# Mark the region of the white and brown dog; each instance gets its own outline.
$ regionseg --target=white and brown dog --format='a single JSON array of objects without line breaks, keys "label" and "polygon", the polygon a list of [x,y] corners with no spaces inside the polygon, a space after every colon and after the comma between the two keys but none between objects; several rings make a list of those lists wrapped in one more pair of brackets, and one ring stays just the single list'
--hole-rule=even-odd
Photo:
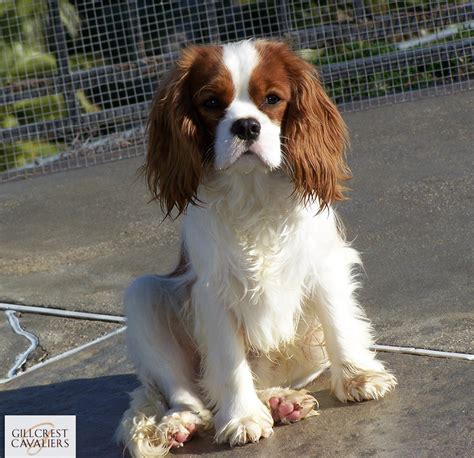
[{"label": "white and brown dog", "polygon": [[142,385],[132,393],[131,407],[125,412],[117,436],[135,457],[156,456],[182,445],[200,430],[215,427],[215,440],[238,446],[271,436],[274,423],[292,423],[313,414],[316,400],[301,388],[330,365],[332,392],[342,402],[382,398],[397,382],[370,349],[373,342],[370,325],[353,295],[357,285],[353,270],[360,262],[358,253],[347,244],[330,203],[344,198],[342,183],[350,175],[344,159],[347,131],[339,112],[324,91],[313,67],[292,53],[284,44],[265,41],[245,41],[233,44],[188,48],[155,96],[150,114],[148,153],[144,169],[152,192],[167,215],[184,213],[180,261],[173,272],[165,276],[149,276],[136,279],[125,293],[129,349]]}]

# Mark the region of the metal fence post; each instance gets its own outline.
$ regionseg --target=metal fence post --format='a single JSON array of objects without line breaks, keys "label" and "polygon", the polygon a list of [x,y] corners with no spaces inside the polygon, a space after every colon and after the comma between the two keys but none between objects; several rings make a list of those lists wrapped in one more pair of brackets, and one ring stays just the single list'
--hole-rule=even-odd
[{"label": "metal fence post", "polygon": [[364,0],[354,0],[353,2],[354,14],[355,18],[360,21],[366,21],[368,12],[368,8],[366,6],[364,2]]},{"label": "metal fence post", "polygon": [[58,64],[58,75],[60,78],[60,86],[64,96],[67,113],[67,121],[66,126],[68,127],[64,133],[67,136],[76,134],[77,135],[75,131],[80,130],[80,119],[81,113],[80,106],[76,98],[74,89],[71,83],[68,51],[67,47],[66,34],[61,19],[58,0],[48,0],[48,29],[46,35],[49,47],[56,56]]},{"label": "metal fence post", "polygon": [[287,1],[283,1],[277,4],[277,17],[279,25],[279,29],[282,36],[286,36],[292,28],[292,19],[290,7]]},{"label": "metal fence post", "polygon": [[133,54],[130,55],[130,60],[138,62],[141,58],[145,57],[143,38],[142,33],[140,19],[138,15],[138,4],[136,0],[131,0],[127,2],[127,9],[129,13],[130,21],[132,29],[133,50]]},{"label": "metal fence post", "polygon": [[218,43],[220,40],[219,23],[218,25],[217,11],[220,1],[210,1],[205,3],[206,13],[207,11],[208,35],[208,40],[212,43]]}]

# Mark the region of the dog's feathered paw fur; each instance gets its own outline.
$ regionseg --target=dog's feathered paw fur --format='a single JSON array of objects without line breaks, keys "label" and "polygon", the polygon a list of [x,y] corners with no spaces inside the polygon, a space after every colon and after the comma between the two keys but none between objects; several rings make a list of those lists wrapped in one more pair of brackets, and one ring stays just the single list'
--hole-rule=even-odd
[{"label": "dog's feathered paw fur", "polygon": [[124,414],[116,435],[116,440],[120,443],[125,444],[133,457],[153,458],[166,455],[172,447],[181,447],[195,434],[212,428],[212,413],[205,408],[199,411],[173,410],[167,410],[166,403],[158,391],[150,396],[143,387],[138,387],[131,395],[131,406]]}]

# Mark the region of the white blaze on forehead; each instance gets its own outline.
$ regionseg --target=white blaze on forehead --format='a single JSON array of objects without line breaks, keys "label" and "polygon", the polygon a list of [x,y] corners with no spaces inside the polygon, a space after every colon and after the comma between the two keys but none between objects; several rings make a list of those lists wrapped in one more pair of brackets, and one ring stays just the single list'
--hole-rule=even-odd
[{"label": "white blaze on forehead", "polygon": [[234,86],[235,96],[234,98],[244,99],[248,99],[248,90],[250,78],[253,71],[259,61],[259,55],[252,41],[247,40],[236,43],[227,44],[223,46],[223,58],[224,64],[230,72]]},{"label": "white blaze on forehead", "polygon": [[[224,116],[219,123],[216,130],[216,137],[214,146],[215,154],[215,167],[219,170],[225,169],[233,164],[246,152],[253,153],[254,157],[260,158],[261,162],[271,169],[280,166],[281,160],[280,125],[272,121],[251,99],[249,93],[249,84],[253,71],[259,64],[259,54],[252,40],[223,45],[223,62],[231,76],[234,89],[234,98],[227,108]],[[246,118],[252,118],[260,124],[261,129],[257,139],[250,143],[236,137],[232,131],[232,127],[235,121]]]}]

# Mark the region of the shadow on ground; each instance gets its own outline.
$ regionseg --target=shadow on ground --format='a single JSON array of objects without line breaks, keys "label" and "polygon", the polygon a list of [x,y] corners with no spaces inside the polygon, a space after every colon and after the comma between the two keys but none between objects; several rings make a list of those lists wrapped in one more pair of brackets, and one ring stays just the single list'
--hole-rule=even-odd
[{"label": "shadow on ground", "polygon": [[[105,376],[89,379],[78,379],[41,386],[35,386],[16,389],[8,391],[0,391],[0,410],[11,415],[76,415],[76,435],[78,447],[78,456],[99,457],[120,457],[120,448],[115,446],[113,439],[114,433],[123,412],[128,408],[128,397],[126,393],[132,391],[138,384],[135,376],[129,374]],[[0,444],[4,443],[3,428],[0,432]]]},{"label": "shadow on ground", "polygon": [[[113,437],[122,414],[128,407],[128,393],[138,386],[138,382],[135,376],[130,374],[122,374],[92,378],[81,378],[40,386],[34,386],[5,391],[0,391],[0,406],[2,411],[7,411],[9,415],[38,415],[39,411],[43,415],[76,415],[76,435],[78,447],[78,456],[97,457],[105,458],[112,457],[121,457],[122,449],[114,444]],[[226,452],[231,452],[230,446],[214,444],[211,432],[199,440],[194,440],[182,449],[172,451],[175,455],[207,455],[211,453]],[[337,408],[349,408],[353,405],[339,403],[330,395],[329,390],[325,389],[315,393],[322,411]],[[259,449],[251,451],[253,456],[259,456]],[[0,431],[0,443],[3,443],[3,431]],[[247,447],[233,450],[244,451]],[[278,426],[277,431],[282,429]]]}]

